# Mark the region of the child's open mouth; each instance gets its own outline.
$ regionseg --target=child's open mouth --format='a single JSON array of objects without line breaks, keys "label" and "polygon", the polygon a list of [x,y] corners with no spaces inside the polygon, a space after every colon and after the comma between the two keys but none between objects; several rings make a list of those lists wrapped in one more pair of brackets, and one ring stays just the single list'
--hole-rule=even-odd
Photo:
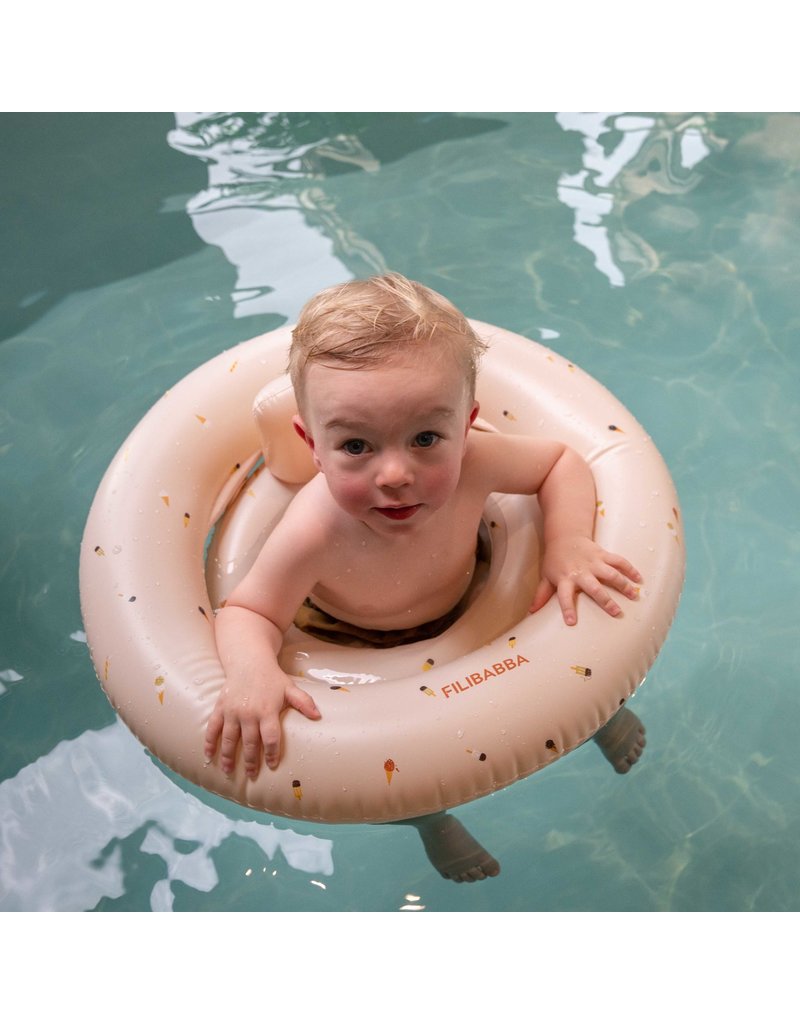
[{"label": "child's open mouth", "polygon": [[415,514],[422,505],[417,505],[394,507],[376,507],[376,511],[385,517],[394,520],[404,520],[409,518]]}]

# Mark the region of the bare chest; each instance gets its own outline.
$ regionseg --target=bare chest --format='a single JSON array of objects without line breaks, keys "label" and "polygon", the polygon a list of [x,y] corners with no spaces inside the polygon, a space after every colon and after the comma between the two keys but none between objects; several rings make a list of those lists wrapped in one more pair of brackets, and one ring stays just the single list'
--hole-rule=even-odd
[{"label": "bare chest", "polygon": [[330,568],[315,586],[312,597],[325,611],[354,624],[377,629],[397,629],[421,624],[446,613],[460,600],[470,584],[474,571],[480,508],[462,509],[459,516],[428,522],[422,530],[409,532],[389,539],[371,534],[341,542],[338,550],[333,545]]}]

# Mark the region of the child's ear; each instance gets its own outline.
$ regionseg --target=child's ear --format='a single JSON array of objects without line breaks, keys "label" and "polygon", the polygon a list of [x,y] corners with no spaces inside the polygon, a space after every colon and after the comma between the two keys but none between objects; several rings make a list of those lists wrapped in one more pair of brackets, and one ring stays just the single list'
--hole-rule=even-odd
[{"label": "child's ear", "polygon": [[292,419],[292,424],[297,434],[306,444],[311,452],[315,466],[319,471],[321,468],[315,449],[315,446],[313,438],[308,431],[300,415],[295,415]]},{"label": "child's ear", "polygon": [[314,451],[314,440],[308,432],[300,415],[294,415],[292,418],[292,424],[299,437],[308,445],[312,452]]}]

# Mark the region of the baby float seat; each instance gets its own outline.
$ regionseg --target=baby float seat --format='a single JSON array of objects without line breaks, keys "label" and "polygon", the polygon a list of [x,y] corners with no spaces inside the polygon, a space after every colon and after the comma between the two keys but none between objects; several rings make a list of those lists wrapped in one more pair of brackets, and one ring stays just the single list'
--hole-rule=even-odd
[{"label": "baby float seat", "polygon": [[92,504],[81,547],[81,605],[89,646],[98,676],[114,707],[143,744],[159,759],[190,781],[242,804],[286,817],[333,822],[398,820],[452,807],[504,787],[546,766],[593,735],[638,687],[666,637],[679,600],[685,562],[679,508],[672,480],[653,442],[626,408],[600,384],[548,348],[497,327],[472,322],[487,345],[477,385],[482,417],[492,429],[561,439],[590,463],[597,487],[596,539],[606,549],[624,553],[644,576],[639,602],[622,602],[625,615],[613,620],[584,596],[579,601],[579,625],[566,628],[555,598],[533,616],[526,613],[538,581],[538,519],[535,498],[492,495],[484,514],[492,545],[487,584],[453,626],[436,638],[385,651],[337,647],[290,628],[280,655],[281,664],[313,697],[323,717],[313,722],[291,709],[283,717],[283,758],[278,768],[248,780],[240,757],[230,778],[203,758],[205,728],[225,679],[214,641],[213,616],[252,562],[294,494],[314,471],[311,456],[291,425],[295,399],[283,376],[292,329],[287,326],[243,343],[206,362],[169,390],[136,426],[109,466]]}]

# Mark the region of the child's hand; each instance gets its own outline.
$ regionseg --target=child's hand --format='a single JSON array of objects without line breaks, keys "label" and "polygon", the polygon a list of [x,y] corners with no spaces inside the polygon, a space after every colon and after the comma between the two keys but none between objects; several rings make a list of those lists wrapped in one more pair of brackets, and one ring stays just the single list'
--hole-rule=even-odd
[{"label": "child's hand", "polygon": [[249,778],[256,778],[260,770],[262,750],[264,759],[269,768],[276,769],[281,757],[281,731],[280,714],[290,706],[311,719],[320,719],[320,713],[310,695],[295,685],[288,676],[277,669],[268,684],[243,680],[226,681],[207,726],[205,744],[205,757],[208,762],[214,757],[219,743],[220,751],[220,768],[226,774],[231,774],[234,769],[237,749],[240,739],[246,773]]},{"label": "child's hand", "polygon": [[531,613],[538,611],[556,592],[565,623],[571,626],[577,623],[576,601],[577,593],[583,591],[611,616],[619,616],[623,611],[605,587],[611,587],[632,601],[638,598],[638,588],[632,584],[641,582],[641,575],[630,562],[621,556],[606,551],[589,538],[579,536],[557,537],[547,545],[542,564],[542,577],[530,609]]}]

